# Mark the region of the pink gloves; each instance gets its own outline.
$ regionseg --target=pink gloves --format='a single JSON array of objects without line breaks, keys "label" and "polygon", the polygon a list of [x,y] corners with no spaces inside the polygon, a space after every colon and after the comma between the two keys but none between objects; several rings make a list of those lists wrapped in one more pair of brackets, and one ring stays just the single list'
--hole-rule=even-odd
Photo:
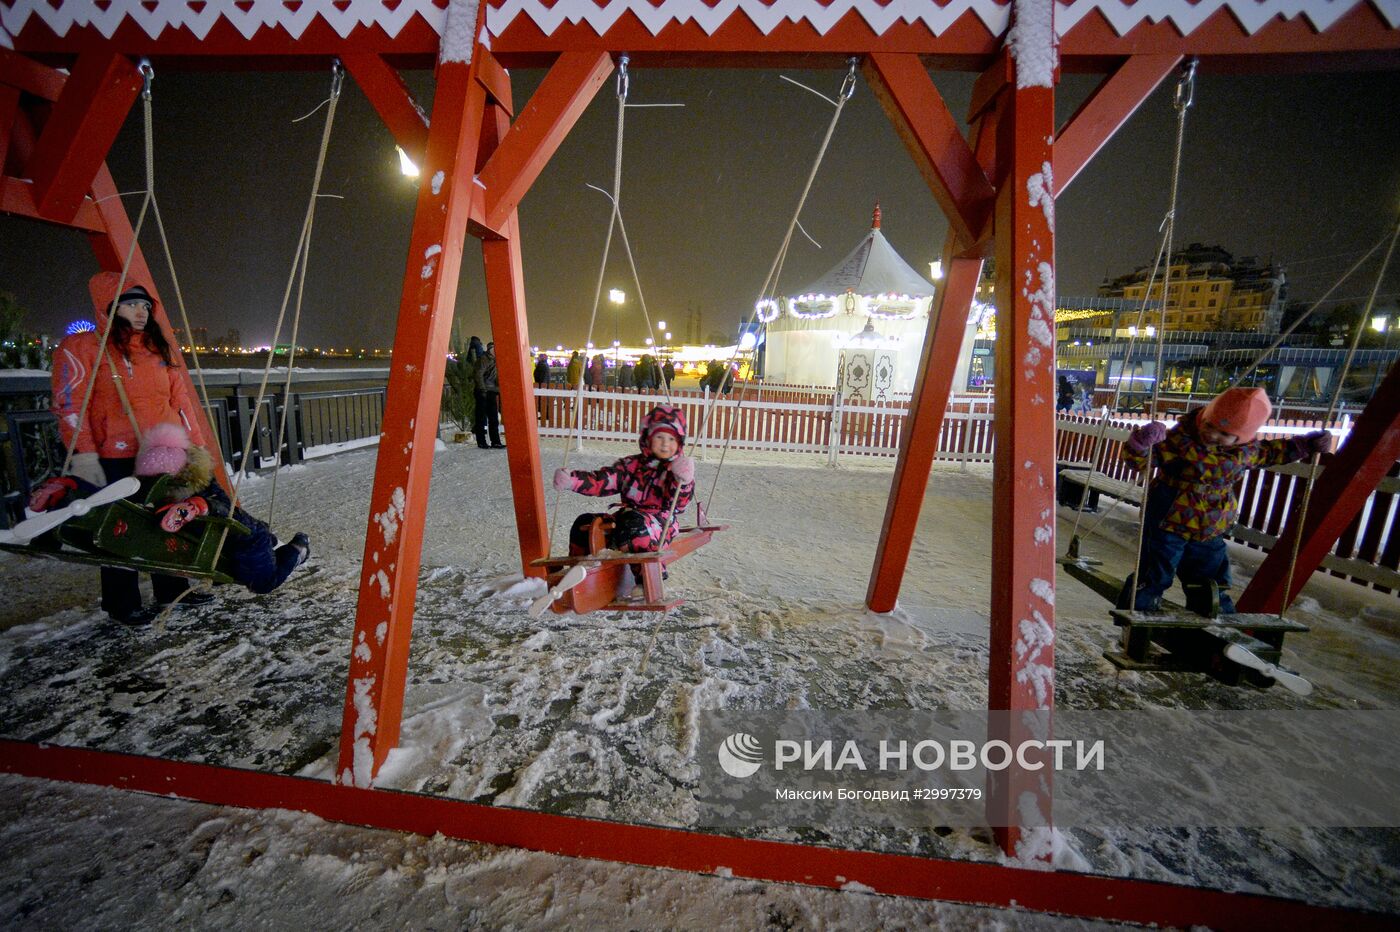
[{"label": "pink gloves", "polygon": [[193,497],[164,507],[160,526],[166,533],[174,533],[178,531],[190,522],[209,513],[209,508],[205,499],[199,496]]},{"label": "pink gloves", "polygon": [[682,453],[677,453],[670,461],[669,469],[681,485],[693,483],[695,476],[695,465],[693,460]]},{"label": "pink gloves", "polygon": [[1165,438],[1167,432],[1164,423],[1154,421],[1135,428],[1128,439],[1127,444],[1135,453],[1143,454]]},{"label": "pink gloves", "polygon": [[557,469],[553,477],[553,489],[560,491],[572,491],[575,487],[575,480],[571,473],[567,470],[561,468]]},{"label": "pink gloves", "polygon": [[1294,448],[1299,458],[1305,458],[1330,452],[1332,440],[1331,434],[1325,430],[1318,430],[1307,434],[1293,440]]}]

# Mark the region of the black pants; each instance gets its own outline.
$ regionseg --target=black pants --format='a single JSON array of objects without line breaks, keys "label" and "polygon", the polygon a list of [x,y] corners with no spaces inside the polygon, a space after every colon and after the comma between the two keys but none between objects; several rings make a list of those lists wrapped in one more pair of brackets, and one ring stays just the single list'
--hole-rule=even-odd
[{"label": "black pants", "polygon": [[[142,608],[142,598],[139,586],[139,573],[133,570],[104,567],[100,569],[101,581],[101,608],[113,616],[128,615]],[[183,577],[152,573],[151,578],[155,602],[164,604],[174,601],[190,586],[189,580]],[[109,482],[133,475],[135,462],[134,458],[101,458],[100,463]]]},{"label": "black pants", "polygon": [[478,392],[477,409],[477,416],[474,427],[474,432],[479,445],[486,445],[487,433],[489,431],[490,445],[495,446],[500,446],[499,407],[499,392],[492,391]]}]

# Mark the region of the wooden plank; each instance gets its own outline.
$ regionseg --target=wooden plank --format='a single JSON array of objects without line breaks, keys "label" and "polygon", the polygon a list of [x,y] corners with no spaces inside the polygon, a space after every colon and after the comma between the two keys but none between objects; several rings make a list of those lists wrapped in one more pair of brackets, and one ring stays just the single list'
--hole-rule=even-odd
[{"label": "wooden plank", "polygon": [[1113,608],[1110,613],[1115,625],[1149,629],[1165,628],[1198,629],[1214,626],[1230,628],[1290,632],[1305,632],[1310,630],[1308,626],[1288,619],[1280,619],[1276,614],[1250,613],[1239,613],[1208,618],[1184,610],[1171,612],[1143,612]]}]

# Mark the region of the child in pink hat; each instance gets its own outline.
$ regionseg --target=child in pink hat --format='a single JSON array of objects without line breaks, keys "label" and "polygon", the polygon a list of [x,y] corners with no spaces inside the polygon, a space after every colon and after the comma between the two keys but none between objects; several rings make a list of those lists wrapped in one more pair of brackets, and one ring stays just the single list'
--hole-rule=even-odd
[{"label": "child in pink hat", "polygon": [[1124,458],[1130,467],[1140,471],[1147,467],[1149,450],[1155,472],[1148,489],[1143,547],[1137,574],[1138,585],[1133,607],[1139,611],[1158,611],[1162,596],[1177,575],[1184,583],[1214,581],[1219,585],[1221,612],[1234,613],[1233,603],[1225,593],[1232,579],[1224,538],[1234,526],[1239,508],[1234,488],[1248,470],[1296,461],[1330,450],[1331,435],[1323,429],[1296,438],[1261,441],[1255,438],[1273,410],[1267,393],[1261,388],[1230,388],[1203,407],[1188,412],[1170,429],[1156,421],[1135,428],[1124,447]]}]

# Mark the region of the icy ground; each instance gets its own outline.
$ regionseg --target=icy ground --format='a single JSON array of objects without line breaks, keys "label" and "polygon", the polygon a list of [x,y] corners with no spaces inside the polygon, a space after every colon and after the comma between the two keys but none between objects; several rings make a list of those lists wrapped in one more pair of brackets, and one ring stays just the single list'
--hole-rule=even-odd
[{"label": "icy ground", "polygon": [[[695,713],[709,708],[976,709],[985,707],[991,487],[987,469],[939,466],[931,480],[898,611],[882,618],[865,614],[861,605],[891,475],[889,463],[823,468],[816,458],[730,453],[712,507],[712,518],[733,526],[720,540],[673,567],[671,583],[688,601],[662,622],[643,670],[656,619],[640,615],[548,616],[536,623],[523,610],[540,586],[519,576],[505,458],[497,452],[451,445],[436,455],[401,742],[378,785],[557,812],[681,826],[694,823]],[[973,925],[992,913],[601,865],[331,825],[300,814],[242,812],[8,777],[0,783],[5,865],[0,881],[0,916],[36,925],[119,925],[157,917],[292,917],[291,908],[335,920],[326,910],[378,907],[383,924],[419,925],[444,908],[490,925],[553,924],[576,915],[612,925],[710,925],[717,913],[738,924]],[[224,587],[216,605],[178,611],[164,631],[119,629],[96,610],[96,573],[86,568],[0,555],[0,736],[328,777],[335,758],[374,453],[365,449],[278,474],[274,528],[311,534],[314,560],[270,597]],[[1284,660],[1318,686],[1312,696],[1228,688],[1202,677],[1115,674],[1099,653],[1115,634],[1099,598],[1062,575],[1057,593],[1056,702],[1060,708],[1335,709],[1396,707],[1400,599],[1315,576],[1294,616],[1314,629],[1291,639]],[[1400,911],[1400,839],[1394,831],[1118,829],[1066,832],[1058,867],[1263,892],[1320,902]],[[765,833],[767,837],[984,860],[1002,857],[983,833],[869,831],[850,833]],[[1091,547],[1117,573],[1132,560],[1127,547],[1097,539]],[[559,502],[555,544],[589,500],[566,494]],[[594,443],[570,465],[592,467],[631,449]],[[260,477],[244,487],[253,512],[265,514],[274,482]],[[1128,510],[1110,516],[1106,534],[1124,541],[1134,532]],[[1259,555],[1241,548],[1235,554],[1241,580],[1257,565]],[[715,478],[714,456],[698,470],[702,493]],[[551,472],[563,455],[550,443],[544,461]],[[1066,540],[1073,516],[1063,512],[1059,531]]]}]

